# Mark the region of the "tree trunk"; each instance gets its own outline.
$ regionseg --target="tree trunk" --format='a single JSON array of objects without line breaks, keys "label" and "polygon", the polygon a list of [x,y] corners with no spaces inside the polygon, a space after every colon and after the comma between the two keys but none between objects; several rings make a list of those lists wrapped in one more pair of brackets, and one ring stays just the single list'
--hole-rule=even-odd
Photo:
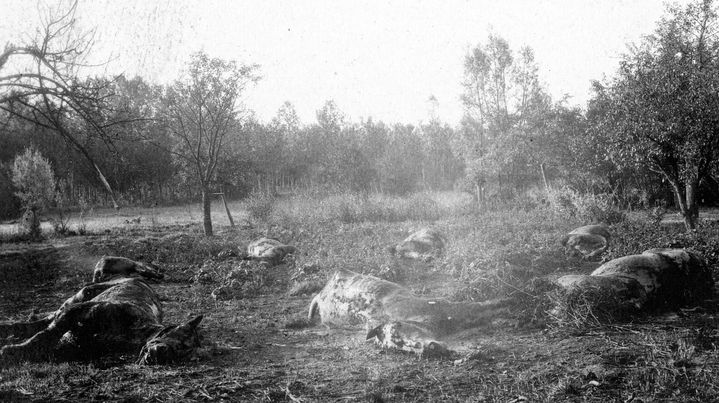
[{"label": "tree trunk", "polygon": [[224,206],[229,220],[231,227],[233,227],[235,226],[234,221],[231,214],[227,204],[226,201],[224,193],[221,194],[221,195]]},{"label": "tree trunk", "polygon": [[115,195],[113,190],[100,168],[84,146],[73,137],[69,133],[60,123],[57,119],[55,122],[55,129],[65,140],[69,142],[82,154],[95,170],[101,182],[105,188],[112,202],[114,209],[119,211],[120,208],[115,198]]},{"label": "tree trunk", "polygon": [[689,181],[686,183],[684,191],[682,191],[680,184],[677,180],[669,179],[670,183],[685,224],[686,230],[690,231],[695,229],[698,216],[698,209],[696,197],[696,190],[698,185],[698,181]]},{"label": "tree trunk", "polygon": [[213,232],[211,214],[211,201],[212,195],[208,187],[203,187],[202,192],[202,202],[203,218],[203,222],[204,234],[207,236],[212,236]]},{"label": "tree trunk", "polygon": [[691,230],[695,229],[697,224],[699,211],[698,206],[697,192],[699,184],[699,180],[692,180],[687,183],[685,193],[687,209],[684,219],[687,230]]},{"label": "tree trunk", "polygon": [[542,177],[544,184],[546,194],[547,194],[548,197],[550,193],[550,187],[547,179],[545,170],[544,163],[541,163],[540,165],[540,169]]}]

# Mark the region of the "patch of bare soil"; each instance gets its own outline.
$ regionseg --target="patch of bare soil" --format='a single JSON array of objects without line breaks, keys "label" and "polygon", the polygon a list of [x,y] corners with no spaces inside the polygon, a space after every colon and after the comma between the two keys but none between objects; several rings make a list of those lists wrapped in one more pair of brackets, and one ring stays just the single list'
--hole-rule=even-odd
[{"label": "patch of bare soil", "polygon": [[[28,315],[34,310],[52,310],[91,278],[92,267],[101,254],[117,254],[161,262],[160,267],[171,280],[153,285],[163,297],[167,323],[177,323],[202,312],[205,341],[217,345],[213,354],[199,361],[175,366],[140,367],[129,356],[124,362],[92,363],[35,364],[0,370],[0,401],[285,401],[302,402],[325,401],[467,401],[490,402],[557,401],[710,401],[719,396],[717,312],[709,306],[649,319],[645,322],[583,330],[579,332],[514,327],[510,325],[467,331],[452,341],[460,352],[449,359],[421,359],[412,355],[380,349],[365,340],[365,332],[359,329],[333,329],[285,326],[306,315],[311,295],[290,296],[291,280],[297,269],[292,262],[274,267],[252,267],[265,273],[257,291],[217,301],[211,295],[226,272],[241,266],[240,261],[218,257],[220,250],[250,239],[250,234],[239,234],[225,245],[208,247],[201,257],[182,254],[189,245],[202,240],[180,234],[122,236],[118,234],[73,239],[61,244],[28,247],[0,253],[1,281],[0,317],[4,320]],[[404,284],[422,295],[454,296],[462,284],[422,267],[410,267],[401,277]],[[215,274],[207,281],[193,281],[193,275],[203,267]]]},{"label": "patch of bare soil", "polygon": [[34,312],[43,312],[56,309],[62,301],[64,290],[78,288],[83,283],[88,281],[86,274],[79,270],[77,265],[86,263],[72,250],[77,247],[57,246],[50,244],[26,244],[12,249],[5,247],[0,250],[0,311],[5,318],[10,317],[25,316]]}]

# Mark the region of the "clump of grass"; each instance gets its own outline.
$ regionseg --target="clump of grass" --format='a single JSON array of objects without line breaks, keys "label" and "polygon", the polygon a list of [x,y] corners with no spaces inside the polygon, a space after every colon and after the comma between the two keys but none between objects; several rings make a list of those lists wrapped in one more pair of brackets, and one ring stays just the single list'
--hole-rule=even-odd
[{"label": "clump of grass", "polygon": [[659,226],[667,213],[668,213],[668,209],[663,205],[658,205],[653,208],[649,209],[645,212],[647,219],[651,224],[655,226]]},{"label": "clump of grass", "polygon": [[386,221],[388,217],[386,213],[379,204],[375,202],[367,196],[351,194],[345,194],[332,200],[325,202],[330,205],[330,209],[337,220],[343,223],[355,223],[367,221]]},{"label": "clump of grass", "polygon": [[274,196],[270,194],[259,192],[254,192],[246,199],[246,208],[248,212],[250,220],[255,224],[267,223],[269,220],[275,208],[276,200]]},{"label": "clump of grass", "polygon": [[602,222],[608,224],[620,223],[626,219],[626,215],[613,201],[611,195],[607,194],[598,194],[580,193],[569,187],[564,187],[552,190],[547,194],[551,208],[555,213],[568,218],[575,218],[587,223],[597,223]]},{"label": "clump of grass", "polygon": [[622,322],[639,313],[637,306],[612,289],[596,287],[573,287],[566,291],[558,287],[546,295],[551,302],[553,307],[550,314],[555,323],[561,327],[575,329],[585,329],[611,323]]},{"label": "clump of grass", "polygon": [[404,220],[422,220],[433,221],[439,219],[442,215],[438,203],[427,194],[425,193],[416,193],[406,199],[401,199],[395,208],[398,216],[403,217]]}]

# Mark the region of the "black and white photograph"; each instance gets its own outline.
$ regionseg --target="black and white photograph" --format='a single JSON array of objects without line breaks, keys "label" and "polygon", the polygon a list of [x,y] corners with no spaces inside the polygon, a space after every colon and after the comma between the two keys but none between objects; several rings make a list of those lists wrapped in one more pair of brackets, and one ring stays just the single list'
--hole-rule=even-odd
[{"label": "black and white photograph", "polygon": [[356,0],[0,0],[0,402],[471,402],[500,403],[561,402],[719,402],[719,197],[719,2],[712,0]]}]

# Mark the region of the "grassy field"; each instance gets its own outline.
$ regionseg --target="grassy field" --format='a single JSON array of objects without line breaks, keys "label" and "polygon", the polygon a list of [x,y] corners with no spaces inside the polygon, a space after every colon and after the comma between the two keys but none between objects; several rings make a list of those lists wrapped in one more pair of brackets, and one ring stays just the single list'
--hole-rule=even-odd
[{"label": "grassy field", "polygon": [[[588,273],[600,264],[564,256],[557,242],[563,233],[587,222],[538,206],[478,212],[467,195],[434,192],[403,198],[348,195],[300,197],[271,201],[259,197],[229,205],[237,225],[231,229],[221,204],[212,206],[216,236],[202,237],[199,206],[91,211],[70,221],[71,229],[84,228],[84,236],[55,237],[46,223],[47,240],[34,244],[7,242],[0,244],[0,319],[22,319],[33,312],[53,309],[90,279],[93,264],[105,253],[156,263],[166,275],[166,281],[155,286],[163,297],[167,324],[204,312],[204,339],[215,348],[200,361],[176,366],[140,367],[127,357],[113,357],[93,362],[30,365],[0,370],[0,401],[467,401],[484,402],[587,401],[591,402],[716,401],[719,394],[719,334],[715,300],[674,312],[658,312],[623,323],[562,326],[545,312],[550,305],[537,280],[566,273]],[[298,283],[319,283],[339,267],[372,274],[403,284],[419,294],[459,300],[480,300],[507,295],[521,301],[509,321],[462,334],[457,355],[448,359],[422,359],[408,354],[382,350],[365,341],[363,330],[296,326],[306,314],[312,293],[296,293]],[[702,251],[715,272],[719,266],[719,225],[705,219],[697,232],[686,235],[670,216],[661,226],[647,223],[642,213],[633,213],[624,221],[613,225],[614,240],[604,259],[640,252],[651,247],[686,246]],[[247,283],[232,300],[215,301],[210,293],[239,262],[217,256],[224,250],[240,250],[251,240],[266,234],[298,247],[299,252],[285,264],[269,269],[248,265]],[[449,241],[446,256],[428,264],[393,260],[383,249],[401,240],[411,231],[430,225],[445,233]],[[15,229],[11,222],[0,226],[0,239],[11,240]],[[320,268],[318,273],[304,274],[307,267]],[[203,281],[195,281],[199,271],[207,274]]]}]

